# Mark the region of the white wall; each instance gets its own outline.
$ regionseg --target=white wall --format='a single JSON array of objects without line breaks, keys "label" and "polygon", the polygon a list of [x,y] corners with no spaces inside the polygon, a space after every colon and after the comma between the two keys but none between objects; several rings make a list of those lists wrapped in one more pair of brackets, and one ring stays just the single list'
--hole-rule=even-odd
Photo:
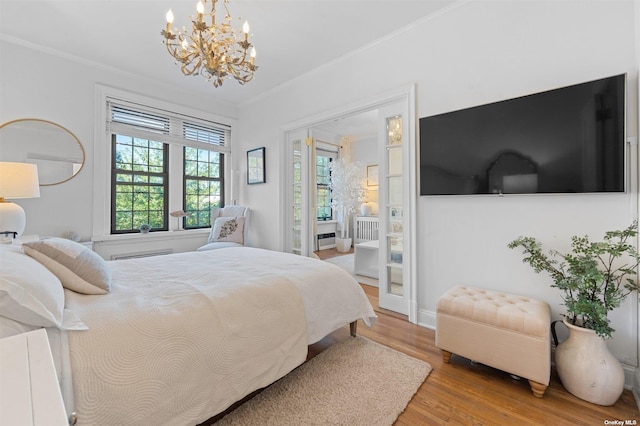
[{"label": "white wall", "polygon": [[378,165],[378,140],[377,136],[370,136],[357,139],[351,143],[351,160],[360,162],[363,166],[374,165]]},{"label": "white wall", "polygon": [[[360,162],[365,168],[365,179],[367,179],[367,171],[368,166],[378,165],[378,151],[379,153],[378,145],[379,141],[377,135],[373,136],[366,136],[353,142],[351,148],[351,157],[353,161]],[[366,199],[371,208],[371,215],[378,215],[379,211],[379,196],[377,182],[376,184],[371,186],[366,185]],[[357,214],[360,214],[359,209]]]},{"label": "white wall", "polygon": [[2,59],[0,63],[0,123],[19,118],[40,118],[55,122],[65,127],[75,134],[83,144],[86,154],[86,163],[77,177],[61,185],[41,187],[41,198],[18,201],[27,213],[27,226],[23,235],[60,236],[72,230],[78,233],[84,241],[92,237],[92,202],[94,163],[94,128],[103,124],[94,122],[95,96],[95,83],[101,84],[223,116],[233,118],[238,117],[236,108],[227,104],[218,103],[197,93],[186,93],[175,88],[155,84],[146,79],[119,72],[116,67],[109,69],[78,61],[73,58],[65,59],[59,56],[36,50],[29,46],[22,46],[3,40],[0,44]]},{"label": "white wall", "polygon": [[[392,37],[296,79],[282,89],[241,108],[239,122],[243,149],[250,149],[257,140],[268,146],[268,185],[248,188],[244,199],[264,222],[254,243],[276,249],[284,231],[278,227],[280,197],[279,176],[284,167],[280,162],[281,127],[327,111],[338,110],[386,91],[417,84],[417,116],[420,117],[550,89],[622,73],[628,73],[627,136],[637,136],[637,102],[638,66],[635,43],[634,1],[586,2],[561,1],[470,1],[416,24]],[[547,245],[561,250],[567,247],[570,236],[588,234],[598,239],[604,231],[626,227],[637,215],[636,193],[593,195],[528,195],[516,196],[420,197],[417,206],[418,229],[414,231],[418,242],[418,291],[419,321],[433,327],[436,300],[449,288],[458,284],[476,285],[540,298],[550,302],[555,319],[562,310],[560,294],[549,287],[550,279],[533,273],[528,266],[521,264],[521,254],[506,248],[507,243],[520,235],[533,235]],[[638,364],[638,306],[634,295],[610,317],[617,332],[610,345],[614,353],[626,366],[629,384],[633,367]],[[629,178],[636,179],[637,169]]]}]

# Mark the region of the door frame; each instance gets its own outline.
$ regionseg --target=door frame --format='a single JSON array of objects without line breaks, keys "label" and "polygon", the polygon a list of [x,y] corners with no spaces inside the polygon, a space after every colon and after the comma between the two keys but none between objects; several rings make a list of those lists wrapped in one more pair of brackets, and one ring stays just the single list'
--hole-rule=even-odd
[{"label": "door frame", "polygon": [[[349,105],[306,117],[302,119],[284,125],[279,128],[279,142],[281,164],[288,166],[288,133],[310,128],[333,119],[381,108],[387,105],[399,102],[407,102],[409,134],[407,144],[404,148],[404,158],[414,159],[408,163],[409,192],[404,203],[404,210],[409,213],[410,232],[404,237],[408,239],[410,264],[408,270],[410,279],[407,298],[408,302],[408,320],[412,323],[417,323],[417,255],[416,251],[417,245],[417,178],[417,157],[416,104],[415,83],[408,87],[388,91],[367,99]],[[283,232],[280,238],[279,245],[280,251],[284,250],[289,233],[287,226],[288,220],[286,216],[288,199],[287,195],[288,187],[287,177],[288,173],[280,173],[281,206],[280,225]]]}]

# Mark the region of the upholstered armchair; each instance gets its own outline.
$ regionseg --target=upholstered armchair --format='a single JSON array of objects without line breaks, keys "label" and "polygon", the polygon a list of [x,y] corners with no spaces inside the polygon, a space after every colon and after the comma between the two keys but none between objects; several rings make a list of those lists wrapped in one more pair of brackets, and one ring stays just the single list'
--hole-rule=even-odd
[{"label": "upholstered armchair", "polygon": [[249,214],[250,210],[246,206],[230,205],[223,208],[213,208],[211,212],[212,225],[207,244],[197,249],[199,251],[210,250],[229,247],[240,247],[247,244]]}]

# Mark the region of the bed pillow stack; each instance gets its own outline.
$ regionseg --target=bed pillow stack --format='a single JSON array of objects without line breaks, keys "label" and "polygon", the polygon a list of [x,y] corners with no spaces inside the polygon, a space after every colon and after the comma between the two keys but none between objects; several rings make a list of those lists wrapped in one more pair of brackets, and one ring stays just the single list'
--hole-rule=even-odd
[{"label": "bed pillow stack", "polygon": [[0,250],[0,338],[42,327],[54,327],[71,330],[81,330],[87,328],[72,311],[64,309],[64,291],[59,279],[43,265],[23,253],[19,247],[9,246],[2,246]]}]

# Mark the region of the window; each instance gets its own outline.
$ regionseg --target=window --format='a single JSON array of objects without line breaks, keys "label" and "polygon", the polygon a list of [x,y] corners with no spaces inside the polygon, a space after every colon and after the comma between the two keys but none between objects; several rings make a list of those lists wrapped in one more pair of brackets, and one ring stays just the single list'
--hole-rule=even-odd
[{"label": "window", "polygon": [[167,145],[160,142],[128,136],[113,134],[112,199],[112,208],[111,233],[118,233],[134,232],[138,230],[142,224],[149,224],[152,230],[168,230],[167,211],[167,164],[168,154]]},{"label": "window", "polygon": [[185,228],[202,228],[211,226],[211,207],[222,207],[223,193],[223,154],[207,150],[189,147],[184,147],[184,210],[187,214],[185,222]]},{"label": "window", "polygon": [[329,187],[330,181],[330,170],[329,166],[336,154],[321,150],[316,150],[316,174],[317,196],[317,220],[324,221],[332,219],[331,198],[331,192]]},{"label": "window", "polygon": [[114,99],[107,99],[109,118],[108,128],[112,143],[111,180],[111,234],[139,232],[140,225],[148,224],[152,231],[168,231],[170,224],[169,211],[184,210],[186,214],[181,225],[186,229],[211,227],[210,213],[213,206],[224,207],[225,166],[225,155],[230,152],[230,126],[195,118]]}]

